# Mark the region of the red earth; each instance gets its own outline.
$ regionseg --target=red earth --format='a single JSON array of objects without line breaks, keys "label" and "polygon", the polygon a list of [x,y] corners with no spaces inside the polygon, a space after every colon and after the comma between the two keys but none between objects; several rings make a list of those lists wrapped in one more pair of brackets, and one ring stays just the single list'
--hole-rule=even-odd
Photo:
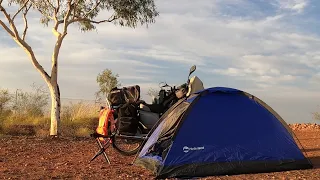
[{"label": "red earth", "polygon": [[[111,165],[107,164],[102,155],[89,164],[89,161],[97,150],[97,146],[93,138],[65,138],[53,139],[36,137],[20,136],[4,136],[0,138],[0,178],[3,179],[131,179],[154,179],[154,175],[146,169],[131,165],[135,156],[123,156],[111,148],[106,151],[111,161]],[[242,175],[207,177],[201,179],[320,179],[320,128],[314,128],[299,126],[299,128],[293,127],[295,133],[303,147],[303,151],[314,165],[314,169],[302,170],[297,170],[281,172],[253,174],[242,174]]]}]

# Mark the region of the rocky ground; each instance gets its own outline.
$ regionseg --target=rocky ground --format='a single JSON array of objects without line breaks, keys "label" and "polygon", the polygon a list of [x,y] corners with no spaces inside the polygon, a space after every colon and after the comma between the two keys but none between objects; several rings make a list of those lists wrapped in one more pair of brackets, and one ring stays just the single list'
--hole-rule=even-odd
[{"label": "rocky ground", "polygon": [[308,123],[310,124],[289,124],[289,127],[293,130],[305,131],[312,130],[316,130],[314,131],[320,130],[320,125],[318,124],[312,124]]},{"label": "rocky ground", "polygon": [[[89,138],[63,138],[54,140],[43,138],[19,136],[15,137],[6,137],[0,137],[0,179],[131,179],[154,179],[154,176],[148,171],[142,168],[130,165],[134,157],[130,157],[122,156],[111,148],[106,151],[110,157],[112,164],[108,165],[101,156],[89,164],[88,162],[96,151],[97,147],[93,139]],[[249,174],[229,176],[208,177],[202,179],[294,179],[320,179],[320,125],[310,124],[294,124],[290,126],[294,131],[300,142],[303,146],[303,150],[310,159],[314,165],[314,169],[304,170],[298,170],[282,172],[254,174]]]}]

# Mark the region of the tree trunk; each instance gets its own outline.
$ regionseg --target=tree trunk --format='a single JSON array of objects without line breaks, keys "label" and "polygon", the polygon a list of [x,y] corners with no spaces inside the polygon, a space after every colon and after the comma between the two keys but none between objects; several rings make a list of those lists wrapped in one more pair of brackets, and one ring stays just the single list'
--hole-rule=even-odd
[{"label": "tree trunk", "polygon": [[51,118],[50,135],[52,136],[56,136],[60,135],[60,112],[61,108],[60,93],[59,87],[57,83],[52,83],[48,85],[49,87],[51,98],[51,104],[52,102],[51,111]]},{"label": "tree trunk", "polygon": [[49,83],[48,84],[51,96],[52,105],[51,108],[51,118],[50,135],[53,136],[59,136],[60,134],[60,121],[61,121],[60,117],[61,103],[60,96],[60,92],[58,84],[58,57],[62,42],[66,34],[60,35],[58,33],[57,38],[57,42],[56,42],[52,56],[51,78]]}]

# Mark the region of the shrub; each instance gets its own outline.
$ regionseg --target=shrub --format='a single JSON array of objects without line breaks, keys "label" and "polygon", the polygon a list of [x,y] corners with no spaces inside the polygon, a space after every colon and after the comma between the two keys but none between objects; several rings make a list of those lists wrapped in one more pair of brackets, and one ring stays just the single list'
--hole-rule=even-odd
[{"label": "shrub", "polygon": [[86,131],[88,136],[92,130],[95,128],[98,122],[98,105],[87,103],[85,103],[81,101],[82,102],[74,103],[69,103],[69,105],[62,106],[61,113],[61,126],[63,135],[68,136],[77,135],[81,134],[82,137]]},{"label": "shrub", "polygon": [[313,113],[313,115],[314,119],[319,120],[320,120],[320,113],[318,112],[317,112]]},{"label": "shrub", "polygon": [[49,94],[41,87],[33,85],[33,91],[31,92],[16,91],[16,97],[14,100],[8,91],[0,90],[0,101],[1,106],[0,111],[0,133],[12,135],[20,135],[21,133],[27,135],[32,135],[36,134],[34,127],[37,126],[44,126],[48,123],[45,119],[45,115],[44,111],[48,103]]},{"label": "shrub", "polygon": [[0,89],[0,116],[3,112],[4,111],[5,111],[12,98],[12,96],[10,95],[8,90],[6,89]]},{"label": "shrub", "polygon": [[41,87],[36,87],[38,86],[33,85],[33,91],[31,92],[23,92],[17,93],[17,98],[13,108],[17,110],[14,112],[16,112],[22,116],[40,117],[44,116],[44,112],[49,102],[49,93]]}]

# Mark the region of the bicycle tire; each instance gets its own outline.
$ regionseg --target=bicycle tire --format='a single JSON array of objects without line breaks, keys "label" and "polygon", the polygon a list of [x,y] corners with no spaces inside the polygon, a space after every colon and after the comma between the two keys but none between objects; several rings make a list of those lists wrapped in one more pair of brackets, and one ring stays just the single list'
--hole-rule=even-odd
[{"label": "bicycle tire", "polygon": [[[117,143],[117,137],[118,135],[117,134],[113,136],[112,139],[112,144],[113,148],[117,150],[120,154],[127,156],[131,156],[137,154],[140,149],[141,146],[143,142],[143,139],[137,141],[140,141],[138,146],[136,148],[129,150],[125,150],[120,147]],[[139,127],[138,130],[139,131],[141,132],[141,130]]]}]

